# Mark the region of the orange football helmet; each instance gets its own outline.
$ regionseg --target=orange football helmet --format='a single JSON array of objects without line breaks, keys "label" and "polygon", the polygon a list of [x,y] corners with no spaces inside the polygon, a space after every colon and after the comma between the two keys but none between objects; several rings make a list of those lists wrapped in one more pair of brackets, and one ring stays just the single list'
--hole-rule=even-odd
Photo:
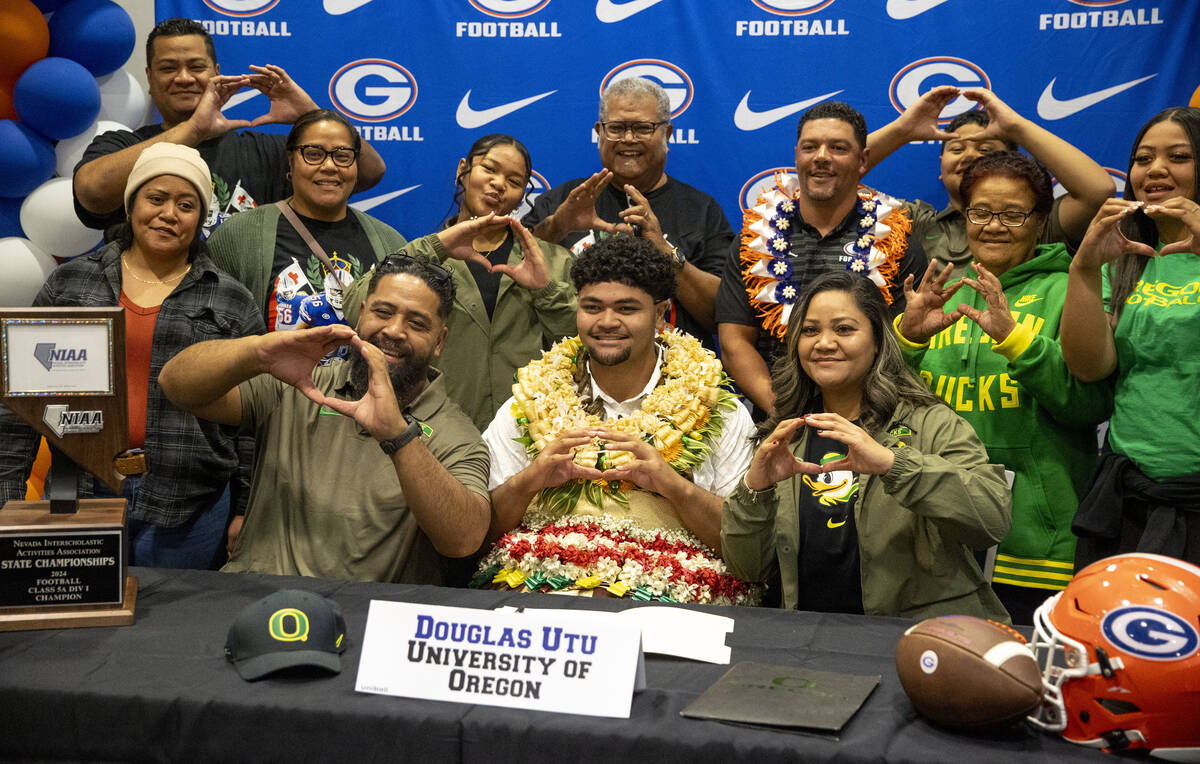
[{"label": "orange football helmet", "polygon": [[1035,611],[1033,648],[1043,673],[1044,697],[1042,706],[1028,719],[1038,727],[1060,733],[1071,742],[1112,751],[1146,749],[1157,757],[1177,761],[1200,761],[1200,568],[1185,561],[1153,554],[1131,553],[1100,560],[1079,571],[1064,590],[1050,597]]}]

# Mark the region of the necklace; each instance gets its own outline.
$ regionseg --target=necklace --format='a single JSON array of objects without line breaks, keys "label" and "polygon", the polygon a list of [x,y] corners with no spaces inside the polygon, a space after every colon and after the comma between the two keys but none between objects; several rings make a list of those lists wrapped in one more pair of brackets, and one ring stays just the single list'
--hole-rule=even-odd
[{"label": "necklace", "polygon": [[152,285],[161,285],[171,283],[180,279],[190,271],[191,263],[187,264],[183,270],[177,275],[161,280],[153,280],[145,279],[137,275],[129,264],[126,257],[123,253],[121,257],[123,264],[131,277],[142,283]]}]

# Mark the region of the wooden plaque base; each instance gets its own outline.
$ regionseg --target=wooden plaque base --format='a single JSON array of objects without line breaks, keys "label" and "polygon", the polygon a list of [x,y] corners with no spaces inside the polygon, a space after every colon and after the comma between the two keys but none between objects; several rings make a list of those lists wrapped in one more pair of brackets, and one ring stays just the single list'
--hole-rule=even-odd
[{"label": "wooden plaque base", "polygon": [[[101,578],[100,592],[109,591],[91,603],[31,605],[15,601],[23,597],[4,598],[11,605],[0,607],[0,631],[133,625],[137,590],[137,578],[126,576],[125,499],[84,499],[79,501],[78,511],[70,514],[51,513],[48,502],[10,501],[0,511],[0,536],[32,539],[34,544],[52,546],[54,537],[61,539],[56,543],[69,544],[70,540],[62,540],[63,536],[86,536],[89,532],[112,539],[114,534],[119,535],[119,570],[111,570],[108,578]],[[37,584],[50,584],[48,591],[87,592],[88,586],[59,587],[55,584],[94,584],[85,577],[63,580],[62,576],[83,575],[73,572],[58,573],[59,579],[50,578]],[[42,599],[43,591],[31,589],[38,599]],[[58,567],[37,565],[41,560],[33,556],[37,568]],[[81,594],[62,594],[63,599]],[[14,554],[21,556],[23,550],[17,549]],[[30,563],[24,563],[28,572]]]}]

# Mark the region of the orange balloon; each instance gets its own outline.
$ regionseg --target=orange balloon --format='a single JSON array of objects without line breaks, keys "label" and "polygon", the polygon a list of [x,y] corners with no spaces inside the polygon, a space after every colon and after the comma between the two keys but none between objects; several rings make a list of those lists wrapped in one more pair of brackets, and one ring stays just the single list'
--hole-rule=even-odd
[{"label": "orange balloon", "polygon": [[1198,86],[1192,95],[1189,102],[1189,106],[1194,107],[1200,107],[1200,86]]},{"label": "orange balloon", "polygon": [[15,83],[11,81],[0,79],[0,119],[18,120],[19,117],[16,112],[13,103],[13,90]]},{"label": "orange balloon", "polygon": [[45,439],[41,438],[37,455],[35,459],[27,485],[26,501],[40,501],[44,491],[45,480],[48,473],[51,461],[51,455]]},{"label": "orange balloon", "polygon": [[0,5],[0,52],[0,79],[14,81],[31,64],[47,56],[50,41],[48,25],[41,11],[29,0],[5,0]]}]

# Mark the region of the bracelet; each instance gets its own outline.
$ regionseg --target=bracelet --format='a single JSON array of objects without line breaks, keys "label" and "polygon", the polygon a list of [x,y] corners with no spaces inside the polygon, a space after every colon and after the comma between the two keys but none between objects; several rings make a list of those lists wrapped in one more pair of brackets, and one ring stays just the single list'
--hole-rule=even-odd
[{"label": "bracelet", "polygon": [[757,490],[750,488],[746,480],[746,476],[744,475],[741,482],[742,486],[752,499],[758,500],[768,494],[773,493],[775,489],[775,485],[771,485],[763,489]]}]

